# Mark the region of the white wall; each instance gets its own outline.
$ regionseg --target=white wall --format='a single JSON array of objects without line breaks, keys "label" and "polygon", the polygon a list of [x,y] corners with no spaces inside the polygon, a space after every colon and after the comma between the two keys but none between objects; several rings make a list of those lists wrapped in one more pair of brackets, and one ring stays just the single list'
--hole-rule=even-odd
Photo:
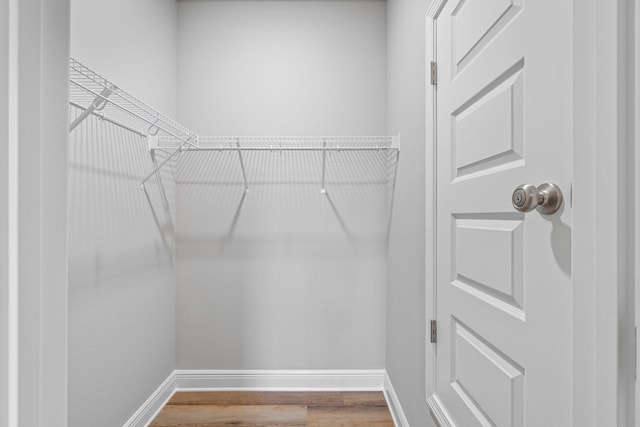
[{"label": "white wall", "polygon": [[356,135],[385,134],[386,97],[383,89],[386,85],[385,26],[385,2],[378,0],[312,1],[224,1],[180,2],[179,58],[180,68],[179,112],[181,121],[200,135]]},{"label": "white wall", "polygon": [[[175,368],[175,281],[174,258],[175,182],[170,168],[163,169],[163,185],[170,210],[165,210],[163,197],[157,185],[149,186],[149,199],[139,190],[140,178],[151,171],[153,166],[143,138],[97,118],[88,118],[70,134],[69,178],[69,427],[110,427],[122,425]],[[173,0],[122,0],[105,2],[97,0],[73,0],[71,7],[71,55],[162,112],[175,118],[177,109],[177,5]],[[79,112],[71,108],[72,119]]]},{"label": "white wall", "polygon": [[432,425],[426,404],[425,383],[426,308],[425,283],[425,71],[425,14],[430,0],[387,0],[388,61],[388,131],[392,133],[401,132],[403,149],[397,184],[389,251],[389,266],[386,367],[410,424],[417,426]]},{"label": "white wall", "polygon": [[117,85],[171,118],[177,118],[177,3],[173,0],[71,0],[71,56],[106,77]]},{"label": "white wall", "polygon": [[[328,196],[320,194],[321,160],[319,153],[252,153],[245,158],[251,191],[245,198],[237,156],[214,152],[184,155],[178,169],[178,250],[177,367],[183,369],[293,369],[384,368],[386,289],[386,239],[389,159],[381,153],[331,155],[327,172]],[[386,66],[385,3],[378,1],[213,1],[179,3],[180,29],[180,119],[197,133],[217,135],[372,135],[385,134]]]}]

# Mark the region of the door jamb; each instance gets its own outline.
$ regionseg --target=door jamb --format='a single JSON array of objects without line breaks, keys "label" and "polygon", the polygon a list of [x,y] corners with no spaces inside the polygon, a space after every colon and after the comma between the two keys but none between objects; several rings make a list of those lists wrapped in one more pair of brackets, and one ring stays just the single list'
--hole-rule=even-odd
[{"label": "door jamb", "polygon": [[[7,242],[0,246],[0,313],[4,313],[0,318],[0,415],[0,427],[7,427],[9,416],[9,408],[15,405],[10,402],[10,382],[9,375],[10,345],[11,340],[9,318],[9,307],[8,303],[9,295],[9,228],[9,173],[1,173],[0,178],[0,242]],[[0,0],[0,51],[0,100],[4,100],[0,105],[0,134],[6,138],[9,134],[9,24],[9,5],[7,0]],[[0,170],[8,172],[9,144],[2,142],[0,146],[0,158],[1,163]]]},{"label": "door jamb", "polygon": [[634,341],[635,363],[633,375],[635,382],[634,392],[635,392],[634,406],[635,426],[640,427],[640,383],[638,380],[638,368],[640,365],[640,352],[638,352],[638,327],[640,324],[640,218],[638,218],[640,211],[640,71],[640,9],[636,1],[635,5],[633,30],[633,63],[634,67],[633,78],[633,83],[635,86],[633,103],[634,139],[633,145],[635,152],[633,158],[635,163],[629,173],[635,174],[633,181],[635,186],[634,193],[635,199],[631,211],[631,218],[635,219],[633,226],[635,228],[633,249],[634,253],[631,261],[634,267],[634,289],[635,293],[634,304],[635,313],[634,326]]},{"label": "door jamb", "polygon": [[[633,77],[633,3],[625,0],[574,0],[574,193],[573,268],[574,274],[573,321],[574,367],[573,422],[574,426],[633,425],[635,392],[632,378],[634,373],[633,335],[635,319],[633,297],[634,208],[633,133],[634,88]],[[591,408],[592,418],[585,418],[585,408]]]},{"label": "door jamb", "polygon": [[425,111],[426,115],[425,126],[425,165],[426,171],[425,176],[427,180],[425,187],[425,246],[426,310],[425,328],[426,333],[425,370],[425,382],[426,400],[432,416],[437,424],[444,427],[453,426],[453,421],[435,395],[436,377],[436,366],[437,344],[430,343],[430,321],[437,318],[436,293],[436,229],[436,205],[437,189],[436,150],[436,107],[437,85],[432,85],[430,64],[437,61],[436,28],[436,20],[448,0],[432,0],[430,5],[425,15],[426,41],[425,46]]}]

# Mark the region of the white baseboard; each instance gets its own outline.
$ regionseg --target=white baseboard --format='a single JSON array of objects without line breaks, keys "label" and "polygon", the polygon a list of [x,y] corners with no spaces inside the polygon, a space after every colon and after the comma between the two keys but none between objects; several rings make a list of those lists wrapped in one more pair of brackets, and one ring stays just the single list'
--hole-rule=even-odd
[{"label": "white baseboard", "polygon": [[180,391],[191,390],[264,390],[311,391],[331,390],[336,391],[363,390],[383,390],[385,370],[175,370],[175,388]]},{"label": "white baseboard", "polygon": [[122,427],[147,427],[160,411],[175,393],[175,370],[165,380],[152,394],[143,404],[131,417]]},{"label": "white baseboard", "polygon": [[384,394],[395,425],[397,427],[410,427],[392,383],[389,377],[387,372],[385,370],[384,379]]},{"label": "white baseboard", "polygon": [[431,395],[427,400],[428,405],[433,416],[438,424],[442,427],[455,427],[455,425],[451,418],[448,414],[439,400],[435,395]]}]

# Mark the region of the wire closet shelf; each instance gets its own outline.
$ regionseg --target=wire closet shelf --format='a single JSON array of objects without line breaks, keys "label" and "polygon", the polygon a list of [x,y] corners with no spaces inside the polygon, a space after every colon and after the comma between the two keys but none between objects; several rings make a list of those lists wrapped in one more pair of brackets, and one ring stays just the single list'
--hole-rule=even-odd
[{"label": "wire closet shelf", "polygon": [[[70,57],[70,88],[69,92],[71,105],[83,111],[70,125],[69,131],[75,129],[88,115],[93,115],[145,136],[165,135],[179,141],[186,146],[198,147],[198,136],[182,125],[146,104],[89,68]],[[140,126],[146,127],[146,131],[141,131],[136,128]]]},{"label": "wire closet shelf", "polygon": [[157,174],[172,159],[182,152],[207,151],[229,151],[237,153],[245,186],[245,192],[249,192],[243,152],[260,151],[282,152],[287,151],[316,151],[322,153],[322,183],[321,192],[325,193],[325,179],[327,159],[327,153],[344,151],[351,152],[362,151],[395,152],[396,162],[399,155],[399,136],[268,136],[199,136],[174,120],[162,114],[134,96],[123,90],[96,72],[70,57],[70,85],[69,89],[70,105],[81,111],[69,126],[70,133],[87,117],[94,116],[147,138],[150,152],[157,150],[170,151],[167,157],[150,173],[141,180],[141,190],[145,188],[145,183]]}]

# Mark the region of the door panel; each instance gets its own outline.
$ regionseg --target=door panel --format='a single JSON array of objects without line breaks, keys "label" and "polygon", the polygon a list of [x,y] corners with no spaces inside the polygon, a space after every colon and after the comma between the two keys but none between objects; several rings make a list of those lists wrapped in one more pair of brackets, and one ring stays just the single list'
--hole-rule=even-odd
[{"label": "door panel", "polygon": [[[448,0],[436,20],[438,77],[436,101],[437,147],[437,299],[438,341],[436,351],[436,396],[458,426],[569,426],[570,403],[571,209],[566,197],[570,194],[572,125],[571,40],[572,12],[570,2],[506,0]],[[566,199],[560,211],[548,217],[535,211],[524,214],[513,209],[510,196],[517,185],[528,183],[539,185],[547,180],[558,184]]]},{"label": "door panel", "polygon": [[524,380],[524,369],[506,356],[498,349],[493,346],[457,320],[453,323],[454,329],[453,351],[454,355],[453,372],[453,387],[456,392],[475,413],[474,415],[485,425],[506,425],[523,426]]},{"label": "door panel", "polygon": [[[524,320],[523,239],[523,221],[516,216],[474,218],[453,216],[454,227],[452,264],[453,272],[451,284],[463,291],[473,295],[484,302]],[[478,246],[486,250],[477,251]]]},{"label": "door panel", "polygon": [[475,57],[477,53],[496,36],[522,8],[522,0],[486,0],[481,2],[477,1],[460,1],[452,14],[453,20],[452,31],[452,57],[455,61],[454,69],[458,72]]},{"label": "door panel", "polygon": [[[523,149],[522,61],[506,73],[483,89],[460,108],[452,113],[452,131],[451,135],[455,169],[454,179],[470,175],[475,176],[505,169],[505,168],[521,166]],[[482,140],[483,144],[477,144],[476,140]]]}]

